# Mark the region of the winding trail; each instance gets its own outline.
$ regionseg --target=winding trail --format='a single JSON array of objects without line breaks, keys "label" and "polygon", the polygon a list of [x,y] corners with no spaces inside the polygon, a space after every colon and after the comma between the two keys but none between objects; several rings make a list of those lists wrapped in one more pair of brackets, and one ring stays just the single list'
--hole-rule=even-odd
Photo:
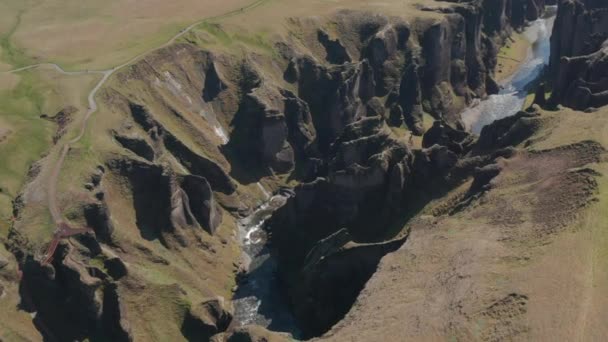
[{"label": "winding trail", "polygon": [[67,155],[70,150],[72,145],[80,141],[85,134],[89,120],[94,113],[98,111],[98,105],[95,98],[98,92],[111,76],[118,71],[130,65],[149,54],[164,48],[170,45],[196,27],[211,20],[221,19],[240,14],[258,7],[269,0],[257,0],[248,5],[219,15],[213,16],[200,20],[181,30],[164,44],[148,50],[141,53],[122,64],[106,70],[67,71],[57,64],[51,63],[42,63],[30,65],[7,71],[0,72],[2,74],[11,74],[38,68],[41,67],[51,67],[61,74],[66,75],[75,75],[102,74],[103,76],[88,95],[88,108],[78,132],[78,135],[65,143],[62,148],[58,159],[53,167],[49,181],[47,194],[48,206],[54,222],[58,226],[55,232],[43,259],[43,265],[50,262],[60,240],[71,236],[90,231],[90,228],[72,228],[63,218],[57,202],[57,185],[61,170]]}]

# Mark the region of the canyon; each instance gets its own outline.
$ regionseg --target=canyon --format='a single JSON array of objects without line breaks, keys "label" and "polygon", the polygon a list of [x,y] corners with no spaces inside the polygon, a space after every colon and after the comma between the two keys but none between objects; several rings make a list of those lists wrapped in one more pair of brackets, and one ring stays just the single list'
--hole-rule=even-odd
[{"label": "canyon", "polygon": [[[606,332],[601,320],[606,309],[605,217],[608,126],[608,6],[599,0],[509,0],[433,1],[411,0],[372,9],[355,1],[325,14],[288,15],[262,33],[244,30],[239,17],[252,18],[248,7],[233,12],[225,22],[206,22],[180,33],[176,40],[108,73],[90,109],[91,123],[71,119],[72,108],[45,119],[58,124],[54,149],[30,168],[27,182],[13,202],[14,219],[0,249],[0,299],[7,312],[26,312],[28,317],[14,316],[12,336],[0,334],[0,340],[28,340],[23,331],[34,330],[47,341],[142,340],[233,341],[338,341],[485,340],[600,340]],[[514,75],[497,82],[496,71],[500,57],[515,32],[530,40],[530,52]],[[43,182],[52,172],[54,158],[65,158],[54,195]],[[87,227],[79,233],[57,240],[65,226],[47,222],[55,215],[68,227]],[[84,127],[72,146],[66,129]],[[56,196],[57,213],[46,205]]]}]

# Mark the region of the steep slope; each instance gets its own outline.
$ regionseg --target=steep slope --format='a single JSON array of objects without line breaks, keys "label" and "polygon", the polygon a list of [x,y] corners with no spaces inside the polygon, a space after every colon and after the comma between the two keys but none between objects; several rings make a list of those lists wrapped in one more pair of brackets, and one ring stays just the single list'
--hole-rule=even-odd
[{"label": "steep slope", "polygon": [[[458,340],[555,340],[594,339],[606,333],[600,322],[592,318],[600,309],[602,300],[597,297],[606,286],[605,267],[603,260],[606,222],[601,208],[605,206],[606,136],[606,110],[582,117],[580,113],[564,110],[557,112],[542,112],[535,134],[519,147],[513,157],[496,159],[496,164],[479,170],[474,179],[444,197],[433,202],[408,224],[410,231],[407,242],[397,251],[385,257],[359,297],[348,315],[320,340],[337,341],[367,341],[372,339],[413,340],[453,339]],[[514,122],[513,129],[522,125]]]}]

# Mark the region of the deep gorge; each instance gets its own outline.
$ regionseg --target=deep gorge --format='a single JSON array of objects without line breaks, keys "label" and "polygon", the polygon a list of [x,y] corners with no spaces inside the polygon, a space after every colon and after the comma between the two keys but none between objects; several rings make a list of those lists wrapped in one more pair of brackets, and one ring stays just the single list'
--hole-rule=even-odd
[{"label": "deep gorge", "polygon": [[[207,48],[207,41],[226,39],[220,26],[193,32],[180,41],[153,53],[117,74],[115,81],[101,95],[113,126],[103,134],[112,151],[102,154],[87,183],[87,203],[72,215],[95,230],[72,244],[63,243],[52,265],[41,265],[17,231],[8,246],[24,266],[23,294],[33,299],[28,308],[38,322],[51,322],[52,334],[60,340],[103,338],[124,341],[134,340],[123,304],[146,288],[156,294],[178,317],[180,333],[188,340],[209,340],[239,326],[253,324],[304,339],[322,337],[347,314],[383,258],[409,242],[408,226],[426,204],[460,187],[467,187],[449,206],[439,208],[439,214],[452,215],[478,199],[500,172],[499,161],[516,155],[515,146],[528,140],[539,126],[541,105],[551,108],[560,104],[583,109],[605,105],[607,87],[603,73],[606,58],[597,31],[591,44],[574,47],[556,43],[558,36],[584,34],[567,30],[570,12],[605,23],[605,11],[585,12],[602,5],[568,0],[558,11],[550,47],[549,42],[553,0],[475,0],[438,2],[418,8],[425,17],[409,18],[345,9],[323,18],[291,18],[286,24],[287,34],[250,46]],[[533,56],[509,84],[499,84],[494,78],[498,51],[512,32],[529,28],[544,28]],[[540,75],[545,62],[550,62],[551,78],[545,81],[554,90],[549,99],[521,112],[528,85]],[[115,231],[131,225],[134,233],[122,242]],[[166,276],[157,269],[188,270]],[[74,305],[74,298],[81,298],[82,306]],[[61,314],[54,314],[54,307],[63,307]],[[70,254],[83,262],[71,261]],[[189,302],[192,292],[197,302]],[[81,318],[71,325],[71,317]]]}]

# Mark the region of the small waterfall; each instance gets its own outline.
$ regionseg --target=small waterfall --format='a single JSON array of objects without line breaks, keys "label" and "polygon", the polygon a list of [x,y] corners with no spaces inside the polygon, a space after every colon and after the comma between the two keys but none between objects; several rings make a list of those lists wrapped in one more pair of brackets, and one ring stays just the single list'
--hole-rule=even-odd
[{"label": "small waterfall", "polygon": [[264,187],[260,182],[257,182],[256,184],[263,194],[265,198],[266,199],[272,198],[271,197],[271,195]]},{"label": "small waterfall", "polygon": [[212,106],[206,104],[204,109],[200,110],[199,114],[212,126],[216,135],[221,140],[223,144],[228,144],[229,140],[228,134],[221,124],[218,121]]}]

